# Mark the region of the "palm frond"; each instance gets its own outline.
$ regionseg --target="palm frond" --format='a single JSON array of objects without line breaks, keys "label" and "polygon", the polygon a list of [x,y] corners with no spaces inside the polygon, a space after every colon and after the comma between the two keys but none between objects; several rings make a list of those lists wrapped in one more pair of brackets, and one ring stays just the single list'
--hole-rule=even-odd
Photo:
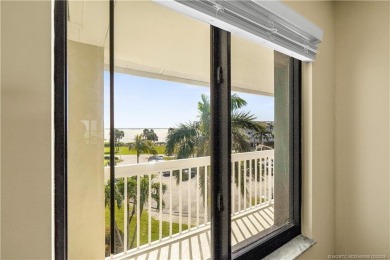
[{"label": "palm frond", "polygon": [[253,121],[257,118],[252,114],[251,114],[248,112],[240,112],[236,111],[232,113],[231,121],[232,127],[232,131],[234,131],[234,129],[247,129],[251,130],[258,131],[260,130],[260,126],[257,122]]},{"label": "palm frond", "polygon": [[[185,124],[181,124],[176,128],[170,128],[168,132],[166,148],[166,154],[170,155],[175,154],[178,159],[188,158],[192,156],[200,157],[210,155],[210,101],[208,95],[202,95],[201,99],[198,103],[198,115],[199,121]],[[260,125],[255,122],[256,117],[248,112],[239,111],[240,109],[246,106],[247,102],[236,94],[232,94],[231,98],[232,146],[233,150],[240,152],[247,152],[252,150],[247,136],[244,131],[247,130],[253,130],[257,132],[260,130]],[[204,200],[204,205],[208,205],[208,199],[206,195],[206,190],[209,183],[210,172],[209,171],[206,178],[206,167],[200,167],[198,172],[199,176],[199,185],[202,196]],[[180,175],[183,173],[179,170],[173,170],[172,175],[176,178],[176,182],[179,183]],[[243,184],[246,179],[244,172],[241,176],[242,180],[240,189],[242,193],[245,192]]]},{"label": "palm frond", "polygon": [[167,138],[166,150],[166,154],[170,155],[176,153],[178,159],[187,158],[194,155],[197,143],[198,131],[197,127],[195,123],[190,123],[186,124],[181,124],[176,128],[169,132]]},{"label": "palm frond", "polygon": [[239,109],[247,105],[247,103],[244,99],[240,98],[237,94],[232,94],[231,97],[231,107],[232,111],[238,110]]},{"label": "palm frond", "polygon": [[199,115],[198,116],[200,120],[200,122],[199,127],[201,132],[207,135],[208,135],[210,127],[210,101],[208,96],[204,94],[202,94],[201,96],[201,100],[202,101],[198,102],[198,111]]},{"label": "palm frond", "polygon": [[232,131],[232,149],[236,152],[249,152],[253,149],[251,147],[248,139],[247,136],[239,131]]}]

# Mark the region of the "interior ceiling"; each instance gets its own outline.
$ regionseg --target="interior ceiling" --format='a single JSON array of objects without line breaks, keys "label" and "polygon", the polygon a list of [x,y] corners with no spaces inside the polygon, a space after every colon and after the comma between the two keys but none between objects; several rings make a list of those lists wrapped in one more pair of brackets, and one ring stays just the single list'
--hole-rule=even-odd
[{"label": "interior ceiling", "polygon": [[[207,86],[209,85],[210,57],[210,32],[209,25],[183,15],[149,0],[122,1],[116,1],[115,8],[115,67],[118,72]],[[273,51],[251,42],[239,40],[232,43],[232,85],[234,89],[263,94],[273,95],[274,80],[273,75]],[[109,62],[108,38],[109,22],[109,1],[76,0],[68,2],[68,39],[105,48],[105,65]],[[240,46],[233,44],[238,41]]]}]

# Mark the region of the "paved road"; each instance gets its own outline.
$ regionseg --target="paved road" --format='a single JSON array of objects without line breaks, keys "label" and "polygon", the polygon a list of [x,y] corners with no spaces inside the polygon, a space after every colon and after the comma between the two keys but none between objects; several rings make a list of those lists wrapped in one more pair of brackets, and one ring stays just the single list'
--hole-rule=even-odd
[{"label": "paved road", "polygon": [[[116,165],[136,164],[137,162],[137,156],[135,155],[116,155],[121,159],[124,160]],[[139,163],[143,163],[148,162],[148,158],[152,155],[145,154],[147,155],[141,154],[139,159]]]}]

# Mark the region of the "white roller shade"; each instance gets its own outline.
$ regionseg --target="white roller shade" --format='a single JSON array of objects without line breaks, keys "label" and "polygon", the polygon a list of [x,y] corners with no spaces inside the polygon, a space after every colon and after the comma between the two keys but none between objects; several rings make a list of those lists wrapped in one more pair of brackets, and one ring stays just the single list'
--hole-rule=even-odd
[{"label": "white roller shade", "polygon": [[303,61],[314,61],[317,52],[318,44],[322,41],[323,32],[320,28],[291,9],[278,1],[237,0],[154,0],[163,5],[225,30],[249,39],[285,54],[294,57]]}]

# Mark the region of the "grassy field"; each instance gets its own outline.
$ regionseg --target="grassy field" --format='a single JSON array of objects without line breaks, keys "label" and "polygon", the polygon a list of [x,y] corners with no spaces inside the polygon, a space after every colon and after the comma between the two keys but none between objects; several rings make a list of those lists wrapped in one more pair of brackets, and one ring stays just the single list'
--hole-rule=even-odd
[{"label": "grassy field", "polygon": [[[144,210],[141,216],[140,227],[140,245],[147,244],[148,242],[148,214],[147,210]],[[159,220],[157,220],[152,217],[151,220],[151,240],[154,241],[159,239]],[[117,225],[120,231],[123,233],[124,227],[124,221],[123,217],[124,215],[123,208],[120,209],[116,208],[115,213]],[[133,235],[134,231],[136,228],[137,223],[136,214],[135,214],[129,226],[128,239],[130,245]],[[166,237],[169,236],[169,222],[165,221],[162,221],[162,237]],[[109,230],[110,216],[109,208],[107,206],[105,209],[105,226],[106,230]],[[174,234],[179,233],[179,223],[172,223],[172,233]],[[182,223],[182,231],[188,229],[188,225]],[[136,247],[136,239],[135,241],[132,247]]]},{"label": "grassy field", "polygon": [[[127,155],[136,155],[136,151],[132,149],[133,150],[129,150],[128,147],[124,146],[120,146],[122,147],[119,147],[119,152],[115,152],[116,154]],[[158,154],[164,154],[165,152],[165,146],[155,146],[154,148],[156,149]],[[104,149],[104,153],[107,154],[109,154],[110,149],[109,147],[105,147]]]}]

